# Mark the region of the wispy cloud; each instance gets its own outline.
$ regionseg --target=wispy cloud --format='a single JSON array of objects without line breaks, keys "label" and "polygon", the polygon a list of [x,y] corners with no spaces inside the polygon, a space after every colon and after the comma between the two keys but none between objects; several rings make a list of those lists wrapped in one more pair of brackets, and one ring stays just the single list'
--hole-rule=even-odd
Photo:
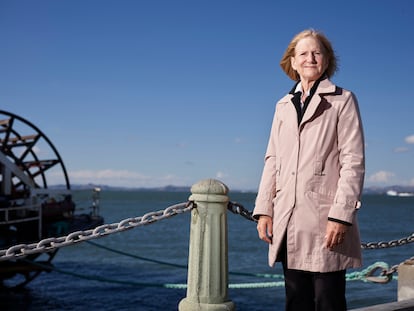
[{"label": "wispy cloud", "polygon": [[389,182],[391,178],[395,176],[395,174],[391,172],[385,171],[379,171],[375,173],[368,177],[368,181],[375,183],[384,183]]},{"label": "wispy cloud", "polygon": [[72,171],[70,174],[72,178],[81,179],[88,179],[93,178],[97,179],[114,178],[126,178],[128,179],[133,178],[140,179],[145,178],[145,175],[144,175],[134,172],[126,170],[115,170],[107,169],[105,170],[98,170],[96,171],[92,170],[88,170]]},{"label": "wispy cloud", "polygon": [[407,136],[405,139],[405,142],[408,144],[414,144],[414,135],[409,135],[411,136]]},{"label": "wispy cloud", "polygon": [[394,149],[394,152],[397,153],[404,153],[409,151],[409,148],[405,147],[398,147]]},{"label": "wispy cloud", "polygon": [[239,137],[237,137],[234,139],[234,143],[237,144],[239,144],[243,143],[243,139]]},{"label": "wispy cloud", "polygon": [[216,174],[216,178],[221,179],[228,177],[228,174],[225,173],[221,171],[218,171]]},{"label": "wispy cloud", "polygon": [[177,144],[176,142],[176,147],[180,148],[178,149],[183,149],[187,147],[189,145],[185,142],[178,142]]},{"label": "wispy cloud", "polygon": [[[107,169],[103,170],[81,170],[68,172],[69,177],[71,184],[100,184],[113,186],[130,187],[156,187],[170,185],[186,185],[188,182],[177,176],[169,174],[166,174],[162,176],[150,176],[137,172],[126,170],[120,170]],[[54,185],[54,179],[48,182]],[[56,175],[56,182],[59,183],[58,179]]]}]

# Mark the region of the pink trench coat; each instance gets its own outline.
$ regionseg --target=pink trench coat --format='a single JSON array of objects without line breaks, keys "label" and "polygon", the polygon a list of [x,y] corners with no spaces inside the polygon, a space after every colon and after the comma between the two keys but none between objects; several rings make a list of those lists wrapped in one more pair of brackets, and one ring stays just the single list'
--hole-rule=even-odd
[{"label": "pink trench coat", "polygon": [[[336,86],[330,80],[326,79],[321,81],[306,111],[299,127],[297,123],[297,113],[291,100],[293,95],[289,94],[282,98],[277,104],[265,158],[265,163],[253,213],[255,217],[266,215],[273,217],[273,238],[269,248],[269,265],[273,266],[279,260],[278,255],[283,238],[287,233],[287,248],[288,268],[316,272],[326,272],[342,270],[348,268],[361,266],[361,253],[359,232],[356,213],[359,208],[365,170],[364,155],[364,142],[362,126],[357,101],[352,93]],[[350,223],[343,243],[331,250],[325,247],[325,236],[328,217]]]}]

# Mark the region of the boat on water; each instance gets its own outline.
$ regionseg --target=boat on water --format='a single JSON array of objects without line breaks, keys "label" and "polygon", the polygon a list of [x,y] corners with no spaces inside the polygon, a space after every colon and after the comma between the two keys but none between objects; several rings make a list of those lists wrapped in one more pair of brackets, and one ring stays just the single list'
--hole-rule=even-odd
[{"label": "boat on water", "polygon": [[[90,206],[86,209],[78,210],[73,199],[67,171],[60,155],[55,147],[46,135],[32,123],[23,118],[12,113],[0,110],[0,249],[4,250],[15,245],[34,243],[43,239],[63,236],[73,232],[87,230],[103,224],[104,220],[99,214],[99,188],[91,189],[92,195]],[[43,272],[53,269],[52,261],[59,249],[56,249],[50,252],[30,255],[22,259],[0,261],[0,287],[23,287]],[[51,179],[59,182],[60,187],[50,187],[48,183]]]},{"label": "boat on water", "polygon": [[406,197],[414,197],[414,193],[408,192],[398,192],[394,190],[389,190],[385,193],[389,196]]}]

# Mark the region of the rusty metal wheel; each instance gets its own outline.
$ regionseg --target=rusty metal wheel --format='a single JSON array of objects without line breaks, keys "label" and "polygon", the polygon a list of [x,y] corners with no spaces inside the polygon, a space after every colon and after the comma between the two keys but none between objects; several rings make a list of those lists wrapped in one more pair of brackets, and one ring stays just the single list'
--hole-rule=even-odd
[{"label": "rusty metal wheel", "polygon": [[[60,192],[70,191],[69,178],[64,164],[56,148],[45,134],[29,121],[12,113],[0,110],[0,248],[4,249],[12,245],[24,243],[31,243],[47,236],[46,228],[48,224],[44,214],[45,210],[40,207],[43,202],[49,199],[52,192],[47,181],[51,180],[60,185]],[[48,253],[19,260],[0,262],[0,284],[15,279],[13,287],[20,287],[25,285],[35,278],[43,271],[50,271],[51,262],[58,250]],[[37,261],[38,257],[47,257],[44,261]]]}]

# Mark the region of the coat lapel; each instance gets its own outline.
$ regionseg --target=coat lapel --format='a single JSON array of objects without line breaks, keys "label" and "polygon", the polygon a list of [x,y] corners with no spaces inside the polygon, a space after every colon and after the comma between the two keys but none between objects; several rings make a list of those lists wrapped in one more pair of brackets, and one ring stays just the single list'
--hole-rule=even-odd
[{"label": "coat lapel", "polygon": [[311,99],[301,122],[301,126],[303,124],[313,117],[318,107],[321,102],[321,95],[335,92],[336,87],[335,86],[329,79],[325,79],[320,82],[320,83],[315,93]]},{"label": "coat lapel", "polygon": [[282,106],[280,108],[284,107],[283,108],[283,113],[280,115],[283,115],[283,122],[287,124],[285,125],[290,129],[298,136],[298,131],[297,116],[297,112],[292,102],[293,95],[292,94],[288,94],[278,103]]}]

